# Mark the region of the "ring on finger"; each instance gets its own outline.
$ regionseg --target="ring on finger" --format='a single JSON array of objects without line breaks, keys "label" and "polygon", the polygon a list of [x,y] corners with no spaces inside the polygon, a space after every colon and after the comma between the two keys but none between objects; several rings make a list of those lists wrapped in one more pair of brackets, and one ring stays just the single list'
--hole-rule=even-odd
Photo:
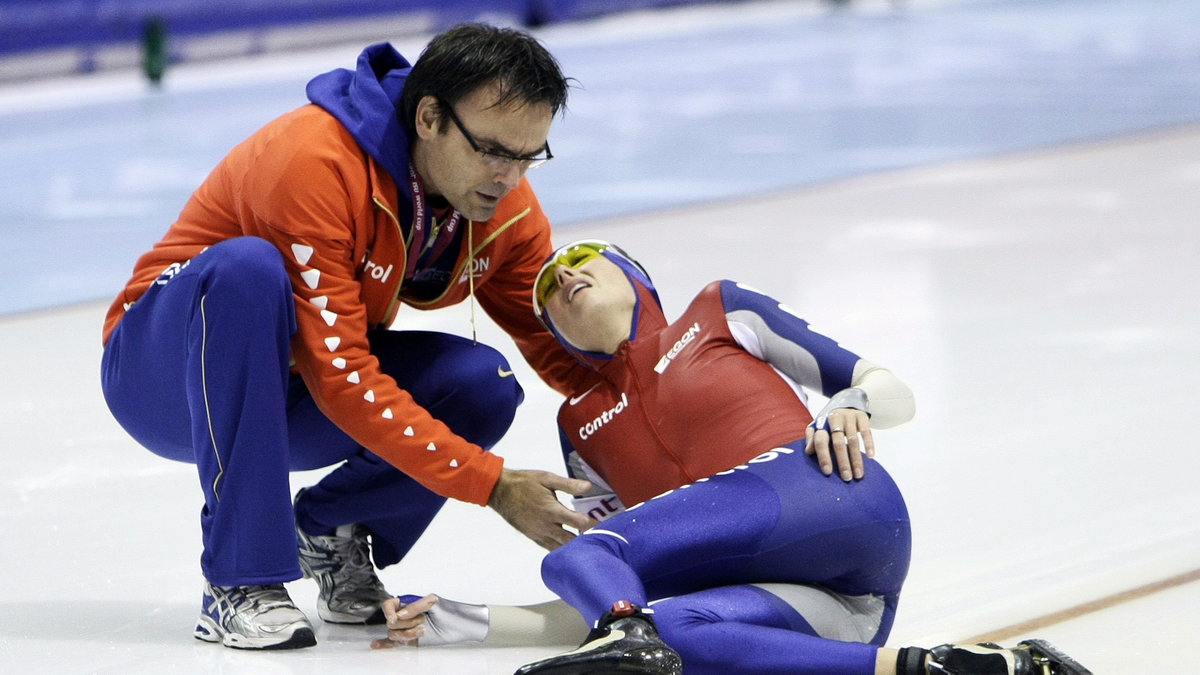
[{"label": "ring on finger", "polygon": [[844,429],[839,427],[840,428],[832,428],[830,429],[830,433],[844,433]]}]

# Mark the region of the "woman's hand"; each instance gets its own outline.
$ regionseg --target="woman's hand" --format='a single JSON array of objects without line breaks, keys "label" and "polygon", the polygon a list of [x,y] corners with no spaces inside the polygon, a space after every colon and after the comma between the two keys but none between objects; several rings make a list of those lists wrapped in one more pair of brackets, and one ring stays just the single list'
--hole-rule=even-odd
[{"label": "woman's hand", "polygon": [[805,453],[811,456],[815,454],[822,472],[826,475],[832,475],[835,463],[843,480],[861,479],[865,474],[863,455],[874,457],[875,451],[870,426],[870,416],[865,412],[852,408],[836,408],[825,417],[825,424],[818,428],[815,422],[807,427]]}]

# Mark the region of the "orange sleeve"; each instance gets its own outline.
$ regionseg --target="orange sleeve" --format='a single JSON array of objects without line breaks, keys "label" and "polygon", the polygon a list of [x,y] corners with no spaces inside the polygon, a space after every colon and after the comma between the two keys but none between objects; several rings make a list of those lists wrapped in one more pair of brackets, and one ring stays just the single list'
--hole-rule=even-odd
[{"label": "orange sleeve", "polygon": [[281,149],[264,151],[253,159],[255,170],[244,173],[245,185],[241,187],[240,218],[250,232],[267,239],[283,252],[296,299],[297,331],[292,340],[292,358],[320,410],[353,439],[439,495],[485,505],[502,469],[503,459],[463,439],[421,407],[384,372],[369,348],[367,313],[356,271],[365,245],[354,236],[372,217],[372,201],[363,156],[341,151],[316,129],[314,138],[306,138],[301,128],[294,134],[277,136],[271,143],[286,145]]}]

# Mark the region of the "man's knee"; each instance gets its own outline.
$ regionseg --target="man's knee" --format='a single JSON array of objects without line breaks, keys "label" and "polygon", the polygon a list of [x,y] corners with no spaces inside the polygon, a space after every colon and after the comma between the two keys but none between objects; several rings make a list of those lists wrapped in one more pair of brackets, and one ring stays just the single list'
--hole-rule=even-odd
[{"label": "man's knee", "polygon": [[471,384],[465,388],[460,387],[457,396],[464,398],[472,405],[482,409],[500,411],[515,410],[523,400],[524,394],[506,358],[496,349],[484,344],[474,344],[459,352],[451,365],[450,380]]},{"label": "man's knee", "polygon": [[374,331],[371,336],[371,350],[379,359],[382,369],[435,417],[444,422],[459,435],[483,447],[491,447],[501,439],[511,425],[524,394],[503,354],[493,348],[458,336],[439,333]]},{"label": "man's knee", "polygon": [[245,236],[219,242],[202,253],[192,263],[202,263],[202,292],[209,306],[219,304],[222,310],[240,312],[248,317],[286,317],[289,324],[294,323],[294,302],[291,285],[281,252],[273,244],[259,237]]},{"label": "man's knee", "polygon": [[251,236],[242,236],[220,242],[212,246],[200,255],[209,257],[205,262],[219,279],[230,281],[247,290],[269,291],[288,281],[282,254],[274,245],[262,238]]}]

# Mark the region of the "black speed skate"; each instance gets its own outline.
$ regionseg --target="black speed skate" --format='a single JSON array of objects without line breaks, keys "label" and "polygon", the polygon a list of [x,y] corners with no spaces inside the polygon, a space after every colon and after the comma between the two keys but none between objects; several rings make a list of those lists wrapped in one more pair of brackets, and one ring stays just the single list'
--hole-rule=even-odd
[{"label": "black speed skate", "polygon": [[680,656],[659,638],[650,610],[639,608],[625,601],[618,601],[600,620],[581,645],[573,651],[523,666],[513,675],[592,675],[613,674],[682,675],[682,662]]},{"label": "black speed skate", "polygon": [[947,675],[1092,675],[1091,671],[1084,667],[1049,643],[1043,640],[1034,639],[1020,642],[1017,647],[1009,649],[990,643],[966,646],[954,645],[941,645],[930,650],[931,657],[927,667],[929,673],[943,673]]}]

